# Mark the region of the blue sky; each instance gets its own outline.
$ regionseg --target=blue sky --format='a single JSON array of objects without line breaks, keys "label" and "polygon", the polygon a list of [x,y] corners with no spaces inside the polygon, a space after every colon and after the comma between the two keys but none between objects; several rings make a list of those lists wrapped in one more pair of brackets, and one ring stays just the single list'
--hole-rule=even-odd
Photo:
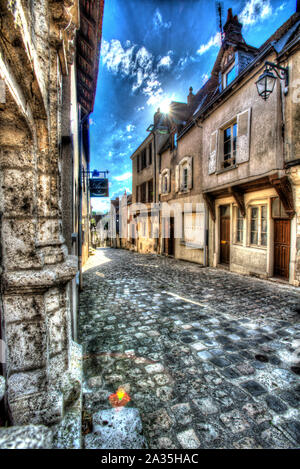
[{"label": "blue sky", "polygon": [[[109,170],[110,198],[122,195],[125,189],[131,193],[131,161],[130,156],[147,135],[146,129],[152,121],[155,110],[163,102],[173,100],[185,102],[190,85],[197,91],[208,78],[220,47],[214,0],[105,0],[102,43],[97,89],[94,111],[90,119],[91,139],[91,169]],[[224,0],[224,12],[223,25],[226,20],[227,10],[230,6],[243,24],[242,34],[248,44],[258,47],[285,21],[295,12],[296,0]],[[93,210],[107,211],[110,199],[93,198],[92,203]]]}]

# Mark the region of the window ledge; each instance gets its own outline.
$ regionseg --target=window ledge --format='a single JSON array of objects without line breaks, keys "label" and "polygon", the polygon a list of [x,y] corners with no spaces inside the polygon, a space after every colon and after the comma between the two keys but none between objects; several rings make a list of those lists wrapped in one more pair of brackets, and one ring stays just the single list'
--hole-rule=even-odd
[{"label": "window ledge", "polygon": [[231,170],[235,169],[239,166],[236,164],[227,168],[221,169],[215,172],[216,175],[221,174],[225,172],[227,172]]},{"label": "window ledge", "polygon": [[267,250],[267,246],[257,245],[255,245],[249,244],[245,246],[248,248],[253,248],[265,251]]}]

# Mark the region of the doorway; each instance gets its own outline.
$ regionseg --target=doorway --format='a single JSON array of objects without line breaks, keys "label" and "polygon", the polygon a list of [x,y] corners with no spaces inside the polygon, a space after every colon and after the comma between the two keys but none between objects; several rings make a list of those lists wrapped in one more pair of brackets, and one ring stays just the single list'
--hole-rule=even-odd
[{"label": "doorway", "polygon": [[228,265],[230,262],[230,205],[220,206],[220,263]]},{"label": "doorway", "polygon": [[290,219],[274,219],[274,276],[276,276],[288,279],[289,277],[290,246]]},{"label": "doorway", "polygon": [[174,217],[170,217],[170,219],[166,218],[163,218],[163,231],[164,235],[163,242],[163,253],[172,256],[175,254],[174,231]]}]

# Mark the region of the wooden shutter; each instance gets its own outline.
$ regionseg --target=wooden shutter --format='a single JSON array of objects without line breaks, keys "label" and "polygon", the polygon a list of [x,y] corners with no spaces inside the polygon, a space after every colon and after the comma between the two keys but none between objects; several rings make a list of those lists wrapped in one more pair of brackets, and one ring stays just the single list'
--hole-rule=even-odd
[{"label": "wooden shutter", "polygon": [[187,189],[191,190],[193,186],[193,157],[190,157],[188,161],[188,172],[187,185]]},{"label": "wooden shutter", "polygon": [[179,170],[179,165],[176,165],[175,170],[175,192],[178,192],[179,190],[179,179],[180,175]]},{"label": "wooden shutter", "polygon": [[171,173],[169,168],[168,170],[168,193],[170,193],[171,189]]},{"label": "wooden shutter", "polygon": [[162,176],[163,175],[159,174],[159,182],[158,193],[161,194],[162,190]]},{"label": "wooden shutter", "polygon": [[208,165],[208,173],[211,174],[215,173],[216,169],[217,158],[218,138],[218,129],[211,134],[210,139],[210,149]]},{"label": "wooden shutter", "polygon": [[242,112],[237,115],[237,148],[236,163],[239,164],[245,162],[249,160],[250,148],[250,125],[251,109]]}]

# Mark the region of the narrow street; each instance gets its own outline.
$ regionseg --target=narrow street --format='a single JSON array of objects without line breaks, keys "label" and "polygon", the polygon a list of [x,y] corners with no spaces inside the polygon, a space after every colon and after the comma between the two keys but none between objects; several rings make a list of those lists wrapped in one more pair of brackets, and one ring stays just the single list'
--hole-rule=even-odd
[{"label": "narrow street", "polygon": [[[134,253],[128,251],[103,248],[90,257],[85,267],[83,292],[81,296],[79,328],[79,341],[83,344],[84,364],[84,415],[88,422],[98,412],[112,409],[108,398],[122,385],[131,399],[126,407],[138,409],[141,418],[146,445],[151,448],[294,448],[300,445],[299,404],[300,400],[299,365],[300,329],[300,292],[293,287],[242,276],[221,270],[208,268],[174,259]],[[90,429],[85,432],[85,448],[104,446],[103,432],[93,433]],[[108,421],[97,422],[104,428]],[[137,434],[141,430],[136,423]]]}]

